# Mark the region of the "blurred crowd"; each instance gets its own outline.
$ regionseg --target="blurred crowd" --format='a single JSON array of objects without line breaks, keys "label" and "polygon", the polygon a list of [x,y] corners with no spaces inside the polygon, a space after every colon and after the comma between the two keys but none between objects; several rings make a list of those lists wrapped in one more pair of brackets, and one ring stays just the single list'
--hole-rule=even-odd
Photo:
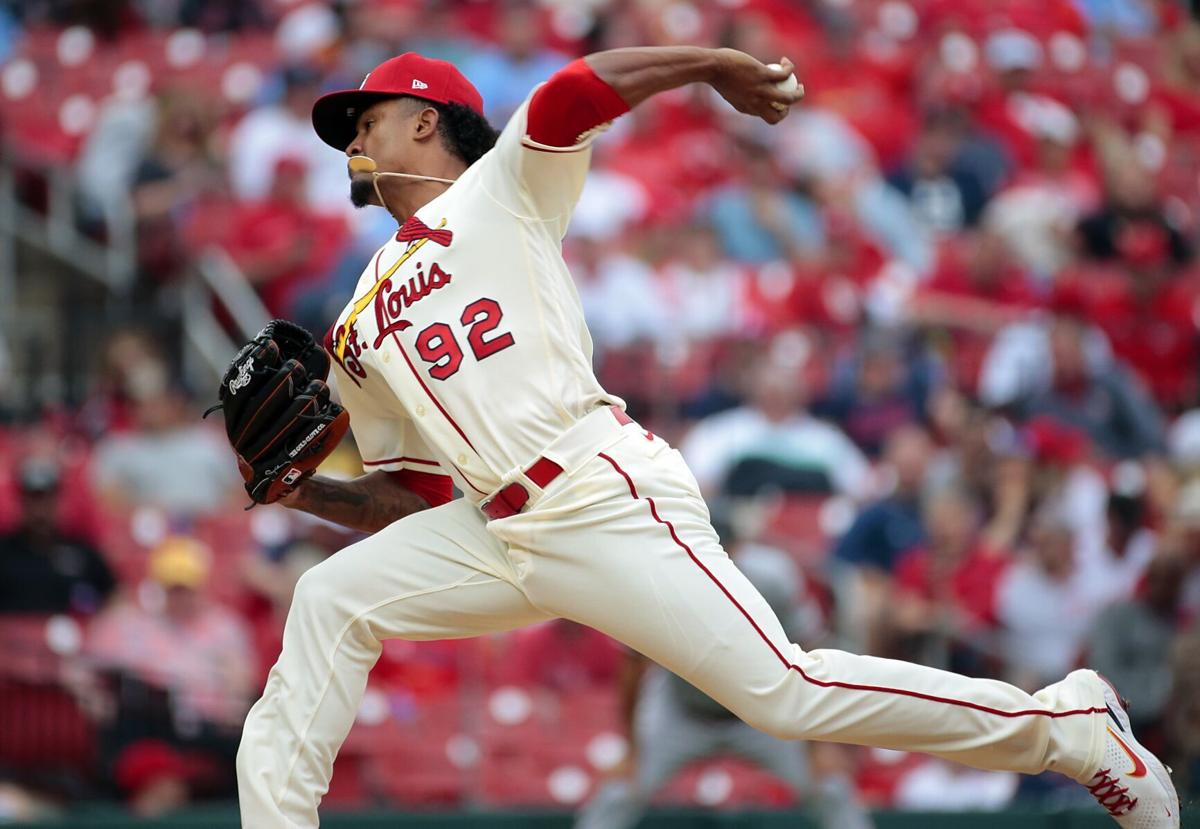
[{"label": "blurred crowd", "polygon": [[[342,530],[274,508],[249,511],[224,437],[197,418],[208,392],[177,383],[179,288],[202,253],[220,247],[271,311],[324,333],[392,222],[384,211],[351,209],[343,161],[313,135],[308,112],[322,90],[354,86],[382,59],[406,49],[455,61],[481,89],[490,120],[499,127],[538,82],[578,54],[626,45],[693,44],[739,48],[768,63],[790,56],[808,95],[777,128],[745,119],[700,85],[661,95],[619,120],[596,144],[593,166],[564,246],[592,330],[600,379],[644,423],[680,446],[734,547],[771,547],[792,561],[803,645],[847,647],[1039,688],[1083,664],[1104,672],[1130,699],[1142,742],[1169,758],[1182,790],[1200,792],[1200,192],[1200,22],[1177,0],[615,0],[517,2],[470,0],[26,0],[0,3],[0,129],[11,164],[67,166],[77,183],[79,226],[99,240],[121,214],[136,222],[139,272],[130,302],[167,326],[114,327],[85,398],[13,414],[0,439],[0,629],[15,667],[0,675],[0,716],[48,723],[56,738],[0,724],[0,815],[48,809],[79,794],[119,796],[147,815],[205,796],[228,796],[237,728],[275,656],[292,586],[302,571],[354,539]],[[582,698],[621,736],[622,650],[601,636],[559,623],[476,643],[388,643],[329,797],[343,803],[579,802],[604,775],[620,774],[628,747],[531,760],[522,753]],[[983,774],[893,752],[852,751],[833,760],[870,803],[918,808],[995,808],[1017,799],[1067,803],[1074,794],[1053,779]],[[670,791],[700,803],[789,803],[789,789],[737,772],[723,788],[704,775]],[[356,475],[354,449],[346,445],[329,472]],[[449,747],[414,761],[413,734]],[[526,791],[492,766],[525,769]]]}]

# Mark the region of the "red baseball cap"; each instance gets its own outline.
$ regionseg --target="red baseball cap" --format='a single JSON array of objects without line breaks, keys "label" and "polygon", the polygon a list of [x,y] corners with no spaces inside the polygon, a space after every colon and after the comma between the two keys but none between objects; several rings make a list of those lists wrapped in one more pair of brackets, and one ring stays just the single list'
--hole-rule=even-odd
[{"label": "red baseball cap", "polygon": [[336,149],[344,151],[357,134],[356,123],[360,114],[378,101],[401,96],[408,96],[439,103],[458,103],[483,115],[483,102],[480,93],[462,73],[451,63],[408,52],[387,60],[368,74],[359,89],[338,91],[324,95],[315,102],[312,113],[312,121],[317,134],[323,141]]}]

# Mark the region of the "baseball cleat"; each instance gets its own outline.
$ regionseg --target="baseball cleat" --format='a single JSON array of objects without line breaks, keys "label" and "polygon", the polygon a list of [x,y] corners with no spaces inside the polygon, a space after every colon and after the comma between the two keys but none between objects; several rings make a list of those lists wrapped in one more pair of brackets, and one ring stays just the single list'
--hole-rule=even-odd
[{"label": "baseball cleat", "polygon": [[1108,710],[1106,744],[1101,767],[1085,786],[1121,827],[1128,829],[1177,829],[1180,825],[1180,812],[1178,796],[1169,776],[1169,771],[1157,757],[1139,744],[1133,734],[1127,712],[1127,704],[1103,676],[1097,675],[1103,682],[1105,703]]}]

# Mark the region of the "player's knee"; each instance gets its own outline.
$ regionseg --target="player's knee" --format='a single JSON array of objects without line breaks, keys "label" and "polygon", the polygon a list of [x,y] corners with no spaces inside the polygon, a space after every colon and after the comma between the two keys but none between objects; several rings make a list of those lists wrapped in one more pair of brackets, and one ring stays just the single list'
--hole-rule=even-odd
[{"label": "player's knee", "polygon": [[336,566],[330,566],[335,559],[331,558],[309,569],[301,575],[294,589],[292,600],[292,610],[299,613],[326,612],[337,607],[340,599],[344,599],[344,593]]},{"label": "player's knee", "polygon": [[756,700],[734,712],[745,722],[758,730],[780,739],[800,739],[803,735],[803,728],[794,713],[785,706],[773,704],[768,700]]}]

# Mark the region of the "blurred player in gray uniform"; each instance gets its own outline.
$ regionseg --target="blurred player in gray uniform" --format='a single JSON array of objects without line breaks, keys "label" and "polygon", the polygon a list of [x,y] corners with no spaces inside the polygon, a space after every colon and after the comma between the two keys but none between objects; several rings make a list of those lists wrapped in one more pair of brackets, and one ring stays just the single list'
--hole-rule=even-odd
[{"label": "blurred player in gray uniform", "polygon": [[[746,725],[731,712],[678,676],[653,665],[632,650],[622,692],[633,756],[632,771],[628,778],[608,780],[579,814],[575,829],[632,829],[642,817],[653,797],[686,766],[701,759],[724,755],[740,757],[775,775],[790,786],[798,798],[811,808],[822,829],[871,829],[873,822],[856,798],[851,781],[839,773],[817,780],[811,775],[806,744],[780,740]],[[799,596],[799,575],[793,562],[782,551],[758,545],[741,545],[733,559],[779,617],[789,635],[810,640],[817,612]]]}]

